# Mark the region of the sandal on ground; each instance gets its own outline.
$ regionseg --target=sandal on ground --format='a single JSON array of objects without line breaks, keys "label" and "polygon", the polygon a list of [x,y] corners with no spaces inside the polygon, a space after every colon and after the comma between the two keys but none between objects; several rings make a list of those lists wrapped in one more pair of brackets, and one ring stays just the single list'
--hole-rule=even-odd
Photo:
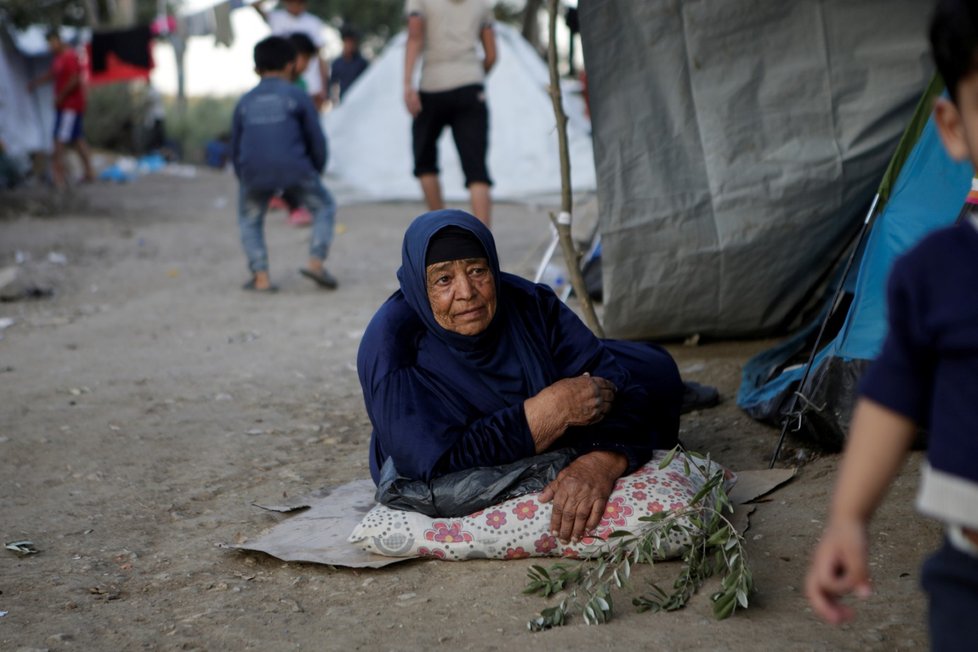
[{"label": "sandal on ground", "polygon": [[274,293],[278,292],[279,288],[275,284],[271,285],[267,288],[262,289],[256,288],[255,284],[255,280],[256,279],[252,278],[243,285],[242,290],[260,293]]},{"label": "sandal on ground", "polygon": [[300,268],[299,270],[300,274],[312,280],[321,287],[328,289],[336,289],[338,285],[337,279],[325,269],[318,271],[314,271],[307,268]]},{"label": "sandal on ground", "polygon": [[303,227],[311,225],[313,221],[312,215],[310,213],[305,207],[300,207],[290,211],[287,221],[292,226],[299,227]]}]

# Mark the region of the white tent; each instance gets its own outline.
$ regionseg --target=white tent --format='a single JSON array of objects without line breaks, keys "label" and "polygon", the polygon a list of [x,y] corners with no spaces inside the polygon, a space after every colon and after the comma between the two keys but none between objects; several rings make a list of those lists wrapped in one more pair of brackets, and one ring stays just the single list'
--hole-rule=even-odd
[{"label": "white tent", "polygon": [[[403,103],[402,80],[406,35],[396,37],[344,97],[342,105],[324,117],[324,126],[330,141],[329,173],[365,199],[380,200],[420,199],[420,188],[412,173],[411,120]],[[493,196],[497,199],[514,199],[560,192],[560,182],[557,139],[554,114],[548,91],[549,79],[546,65],[515,29],[503,24],[496,24],[498,60],[487,81],[490,122],[489,171],[494,183]],[[595,189],[595,175],[589,127],[581,98],[564,93],[565,110],[570,118],[568,127],[574,191]],[[439,164],[444,195],[449,200],[467,199],[462,171],[449,129],[445,130],[439,145]]]},{"label": "white tent", "polygon": [[[54,116],[52,91],[50,85],[40,87],[30,94],[27,89],[28,81],[46,70],[51,61],[43,36],[43,28],[33,28],[19,34],[0,33],[0,138],[8,155],[23,165],[31,152],[50,151],[51,146]],[[24,47],[24,42],[35,40],[40,35],[41,48]]]}]

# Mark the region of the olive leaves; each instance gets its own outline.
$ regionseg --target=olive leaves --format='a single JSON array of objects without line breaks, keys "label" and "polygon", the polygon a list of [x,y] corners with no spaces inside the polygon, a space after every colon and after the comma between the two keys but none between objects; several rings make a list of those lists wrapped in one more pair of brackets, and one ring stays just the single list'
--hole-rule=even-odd
[{"label": "olive leaves", "polygon": [[683,450],[677,445],[660,463],[659,469],[667,467],[677,455],[682,455],[684,471],[688,477],[694,470],[708,480],[683,509],[640,517],[643,525],[636,533],[620,530],[610,533],[603,549],[592,558],[575,562],[558,562],[547,568],[534,564],[528,572],[528,581],[524,593],[550,597],[560,593],[567,594],[557,605],[543,609],[537,617],[528,622],[530,631],[540,631],[565,624],[570,615],[579,613],[588,625],[609,622],[613,614],[612,591],[623,588],[630,578],[633,566],[640,564],[652,565],[661,555],[665,542],[679,538],[690,542],[682,558],[682,566],[671,587],[666,589],[655,583],[650,583],[647,591],[631,601],[638,611],[672,611],[683,608],[707,579],[715,574],[721,575],[720,589],[711,596],[714,615],[719,619],[728,618],[739,608],[747,608],[753,588],[753,579],[744,548],[744,540],[727,517],[734,511],[725,488],[725,471],[706,456]]}]

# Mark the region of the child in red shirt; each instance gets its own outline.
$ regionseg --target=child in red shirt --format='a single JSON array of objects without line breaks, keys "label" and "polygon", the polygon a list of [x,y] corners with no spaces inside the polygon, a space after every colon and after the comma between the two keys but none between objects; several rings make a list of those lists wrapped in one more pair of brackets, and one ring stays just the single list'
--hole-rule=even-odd
[{"label": "child in red shirt", "polygon": [[73,49],[65,45],[56,29],[52,29],[47,34],[48,45],[54,56],[54,60],[49,71],[29,83],[29,90],[33,90],[36,86],[53,81],[54,87],[56,114],[54,132],[54,148],[52,160],[52,178],[55,186],[59,189],[66,188],[66,178],[64,154],[66,146],[73,147],[81,159],[84,169],[84,181],[94,181],[94,176],[88,146],[84,138],[83,119],[86,103],[82,64]]}]

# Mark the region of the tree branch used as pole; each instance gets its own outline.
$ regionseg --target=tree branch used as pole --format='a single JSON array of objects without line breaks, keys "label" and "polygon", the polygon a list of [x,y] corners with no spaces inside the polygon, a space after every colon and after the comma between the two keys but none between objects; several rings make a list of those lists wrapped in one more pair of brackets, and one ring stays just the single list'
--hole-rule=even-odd
[{"label": "tree branch used as pole", "polygon": [[575,246],[571,235],[572,212],[572,198],[570,172],[570,163],[567,130],[567,118],[563,109],[559,78],[556,45],[556,27],[558,8],[558,0],[548,0],[548,25],[549,39],[547,55],[550,80],[550,92],[557,124],[561,182],[561,209],[558,217],[550,216],[558,235],[562,250],[568,269],[569,279],[576,295],[580,301],[586,322],[597,337],[604,337],[603,329],[596,315],[580,269],[580,255]]},{"label": "tree branch used as pole", "polygon": [[174,51],[176,66],[177,85],[176,108],[177,113],[181,118],[185,116],[187,107],[186,88],[186,71],[185,67],[186,57],[186,42],[182,34],[178,33],[170,33],[168,39]]}]

